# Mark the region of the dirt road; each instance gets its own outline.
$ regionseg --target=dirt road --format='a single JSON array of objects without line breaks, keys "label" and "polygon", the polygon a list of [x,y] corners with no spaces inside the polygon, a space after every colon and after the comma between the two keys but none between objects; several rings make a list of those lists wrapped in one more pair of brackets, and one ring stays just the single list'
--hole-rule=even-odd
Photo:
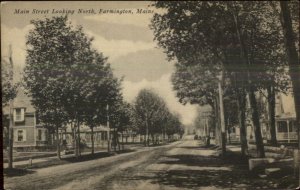
[{"label": "dirt road", "polygon": [[266,189],[272,189],[277,187],[274,182],[258,178],[250,175],[246,166],[240,164],[234,160],[221,160],[217,155],[217,151],[213,149],[200,148],[198,141],[192,140],[184,140],[163,146],[146,148],[137,151],[99,159],[50,167],[46,168],[33,170],[25,175],[13,177],[5,177],[5,189],[29,190],[56,189],[66,190],[69,189],[76,189],[80,190],[85,189],[114,190],[165,190],[204,189],[255,189],[259,188]]}]

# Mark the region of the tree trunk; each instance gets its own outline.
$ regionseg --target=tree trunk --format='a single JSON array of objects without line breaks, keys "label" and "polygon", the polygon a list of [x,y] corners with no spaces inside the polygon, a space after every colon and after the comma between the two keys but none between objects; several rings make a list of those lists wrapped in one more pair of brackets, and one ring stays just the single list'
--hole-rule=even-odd
[{"label": "tree trunk", "polygon": [[120,151],[120,146],[119,137],[117,133],[117,141],[118,147],[118,151]]},{"label": "tree trunk", "polygon": [[159,135],[157,135],[156,138],[157,143],[159,146]]},{"label": "tree trunk", "polygon": [[231,144],[231,140],[230,135],[231,134],[229,124],[228,125],[227,131],[228,133],[228,144]]},{"label": "tree trunk", "polygon": [[262,137],[261,133],[261,129],[260,124],[258,111],[257,106],[257,101],[256,99],[254,90],[250,87],[249,97],[250,101],[251,109],[252,107],[252,119],[254,127],[255,136],[255,140],[256,144],[257,152],[258,157],[263,158],[265,157],[264,146]]},{"label": "tree trunk", "polygon": [[211,137],[210,136],[210,129],[211,131],[209,123],[208,118],[205,119],[205,124],[207,132],[206,137],[206,146],[209,146],[210,144]]},{"label": "tree trunk", "polygon": [[58,130],[59,128],[60,127],[56,126],[56,134],[57,140],[56,138],[57,150],[57,155],[58,159],[61,159],[60,148],[59,132]]},{"label": "tree trunk", "polygon": [[146,119],[146,145],[149,146],[149,124],[147,118]]},{"label": "tree trunk", "polygon": [[14,137],[13,132],[14,134],[13,127],[13,119],[12,106],[11,106],[12,104],[10,103],[10,122],[8,132],[9,145],[8,156],[9,161],[8,166],[9,169],[12,169],[13,167],[13,147]]},{"label": "tree trunk", "polygon": [[[293,88],[294,98],[296,117],[296,127],[298,130],[298,152],[300,149],[300,64],[297,50],[296,49],[295,42],[294,37],[295,39],[295,35],[293,31],[291,17],[290,12],[288,6],[288,2],[284,1],[280,1],[281,13],[281,22],[283,30],[286,49],[286,50],[288,57],[289,68],[289,72],[291,79]],[[298,166],[299,173],[298,176],[299,186],[300,184],[300,167]]]},{"label": "tree trunk", "polygon": [[52,145],[55,146],[55,142],[54,144],[55,140],[54,138],[55,136],[55,129],[54,132],[53,132],[51,137],[52,139]]},{"label": "tree trunk", "polygon": [[115,153],[116,151],[116,147],[117,143],[116,138],[116,131],[114,127],[113,138],[113,143]]},{"label": "tree trunk", "polygon": [[220,127],[221,129],[220,124],[219,110],[218,107],[218,99],[216,96],[214,104],[215,109],[214,107],[215,113],[215,132],[216,130],[215,134],[216,132],[215,136],[216,134],[215,140],[216,138],[216,144],[220,146],[221,146],[221,135],[220,130],[221,132]]},{"label": "tree trunk", "polygon": [[163,136],[163,142],[165,145],[165,141],[166,131],[166,127],[164,125]]},{"label": "tree trunk", "polygon": [[221,79],[218,83],[219,95],[219,103],[220,111],[219,113],[220,117],[221,133],[221,144],[222,152],[222,156],[225,156],[226,152],[226,136],[225,123],[224,112],[223,95],[223,91],[221,83],[224,79],[223,78],[223,70],[221,73]]},{"label": "tree trunk", "polygon": [[95,127],[91,126],[91,137],[92,149],[91,154],[94,154],[94,128]]},{"label": "tree trunk", "polygon": [[[154,140],[154,136],[151,132],[151,137],[152,143],[153,145],[155,141]],[[149,143],[148,141],[148,145],[149,147]]]},{"label": "tree trunk", "polygon": [[[74,123],[74,127],[72,131],[74,133],[72,134],[73,136],[74,149],[75,157],[78,157],[78,153],[77,149],[78,145],[77,144],[78,140],[77,142],[77,137],[76,133],[77,127],[76,123]],[[73,123],[72,124],[73,126]]]},{"label": "tree trunk", "polygon": [[123,134],[123,130],[121,135],[123,136],[121,136],[122,146],[122,150],[124,150],[124,142],[123,138],[124,140]]},{"label": "tree trunk", "polygon": [[[14,124],[13,116],[14,100],[15,99],[10,99],[9,102],[9,123],[8,136],[9,142],[8,140],[9,145],[8,156],[8,168],[11,169],[13,168],[13,150],[14,136],[14,132],[13,128]],[[9,60],[11,67],[11,74],[9,77],[10,81],[14,86],[14,74],[13,67],[12,50],[11,45],[9,45]],[[17,138],[16,136],[15,138]]]},{"label": "tree trunk", "polygon": [[248,151],[247,137],[246,130],[246,117],[245,113],[246,107],[246,95],[244,92],[239,94],[237,99],[238,99],[237,103],[238,105],[238,116],[240,128],[240,135],[241,149],[242,157],[246,157],[249,154]]},{"label": "tree trunk", "polygon": [[277,145],[275,122],[275,94],[274,87],[270,86],[267,88],[268,96],[268,110],[269,118],[268,116],[269,122],[270,131],[271,139],[271,144],[275,146]]},{"label": "tree trunk", "polygon": [[80,150],[81,146],[80,148],[81,141],[80,134],[80,124],[78,119],[77,123],[78,131],[78,156],[81,156],[81,148]]},{"label": "tree trunk", "polygon": [[110,138],[111,140],[110,129],[109,112],[109,106],[108,104],[106,108],[107,112],[107,126],[108,130],[107,135],[107,150],[109,153],[111,149],[110,145],[111,147]]},{"label": "tree trunk", "polygon": [[74,129],[74,131],[75,135],[74,133],[75,139],[75,151],[74,149],[75,153],[75,157],[78,158],[79,158],[80,152],[79,154],[80,144],[80,135],[79,126],[79,122],[78,117],[76,121],[75,121],[76,123]]},{"label": "tree trunk", "polygon": [[239,23],[238,17],[239,16],[234,13],[233,14],[233,18],[235,23],[236,31],[236,32],[240,45],[241,58],[243,61],[244,66],[246,67],[247,75],[247,82],[249,86],[249,95],[250,103],[252,110],[252,118],[255,131],[256,144],[258,156],[261,157],[265,157],[264,148],[261,132],[260,125],[259,116],[257,108],[257,102],[255,96],[255,92],[251,83],[250,73],[249,68],[251,65],[251,63],[249,59],[247,50],[246,45],[242,36],[241,35],[241,27]]}]

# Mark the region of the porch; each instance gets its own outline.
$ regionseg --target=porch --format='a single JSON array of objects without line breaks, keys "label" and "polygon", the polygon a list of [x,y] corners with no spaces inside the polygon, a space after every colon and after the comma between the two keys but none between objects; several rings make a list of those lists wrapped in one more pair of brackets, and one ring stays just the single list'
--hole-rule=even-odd
[{"label": "porch", "polygon": [[295,141],[298,139],[296,124],[296,122],[295,118],[287,118],[285,119],[277,119],[276,122],[276,137],[278,141],[282,141],[290,143],[290,142]]}]

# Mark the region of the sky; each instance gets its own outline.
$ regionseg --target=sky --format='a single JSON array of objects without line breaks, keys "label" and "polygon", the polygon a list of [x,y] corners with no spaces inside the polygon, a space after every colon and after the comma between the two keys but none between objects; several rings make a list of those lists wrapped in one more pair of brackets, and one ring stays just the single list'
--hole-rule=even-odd
[{"label": "sky", "polygon": [[[128,2],[130,1],[116,2],[117,1],[109,2],[59,2],[1,2],[1,48],[3,57],[8,56],[8,48],[10,43],[12,46],[15,72],[20,73],[25,64],[26,52],[26,36],[33,27],[29,21],[33,19],[42,19],[48,17],[64,15],[66,11],[69,12],[69,18],[73,25],[81,25],[88,36],[94,37],[93,47],[106,56],[113,69],[114,74],[118,77],[125,77],[122,86],[124,99],[129,102],[133,102],[140,89],[146,88],[150,88],[164,98],[171,111],[178,112],[181,116],[182,123],[187,125],[192,124],[196,115],[197,106],[188,104],[184,106],[178,102],[175,93],[172,89],[172,85],[170,78],[174,70],[174,63],[167,61],[166,56],[162,49],[157,47],[157,43],[154,39],[153,31],[149,27],[150,21],[156,9],[149,6],[149,2],[142,1]],[[121,11],[125,10],[130,13],[119,14],[117,13],[104,13],[105,10]],[[137,13],[138,8],[146,11],[146,13]],[[84,13],[79,13],[79,9],[86,10]]]}]

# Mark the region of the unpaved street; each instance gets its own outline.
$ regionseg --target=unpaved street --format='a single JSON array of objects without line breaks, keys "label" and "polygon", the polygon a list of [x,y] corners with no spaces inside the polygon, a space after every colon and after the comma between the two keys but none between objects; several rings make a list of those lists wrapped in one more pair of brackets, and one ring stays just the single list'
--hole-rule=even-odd
[{"label": "unpaved street", "polygon": [[198,141],[190,140],[183,140],[165,146],[145,148],[137,151],[99,159],[95,160],[81,162],[33,170],[29,173],[22,176],[14,177],[5,177],[5,188],[23,190],[34,189],[38,190],[47,189],[63,189],[61,190],[73,189],[129,190],[140,189],[142,190],[178,189],[248,189],[259,188],[272,189],[276,187],[272,181],[268,181],[251,176],[247,170],[247,166],[240,165],[236,160],[222,160],[217,157],[217,150],[211,149],[201,148]]}]

